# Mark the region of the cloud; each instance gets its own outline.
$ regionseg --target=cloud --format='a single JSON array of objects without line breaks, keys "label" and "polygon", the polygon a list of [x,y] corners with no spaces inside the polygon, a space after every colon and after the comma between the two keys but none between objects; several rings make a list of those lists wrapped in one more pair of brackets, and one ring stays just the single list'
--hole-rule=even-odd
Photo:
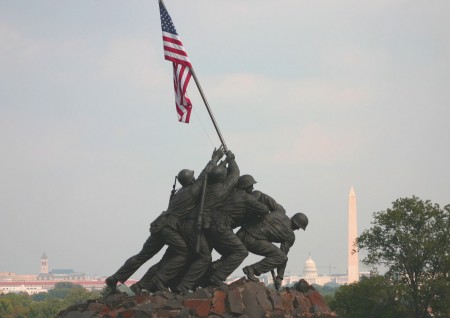
[{"label": "cloud", "polygon": [[2,77],[6,79],[6,73],[14,77],[28,73],[33,74],[38,72],[44,75],[41,80],[72,82],[86,82],[101,81],[101,83],[116,82],[142,90],[158,87],[163,83],[171,83],[171,63],[163,63],[162,47],[156,48],[150,45],[150,41],[146,38],[115,37],[108,39],[102,43],[98,43],[94,36],[81,38],[75,37],[66,37],[62,39],[34,38],[29,36],[30,32],[23,32],[13,25],[2,23],[0,27],[0,53],[3,57],[0,62],[3,72]]},{"label": "cloud", "polygon": [[144,89],[160,87],[161,82],[167,83],[171,83],[171,62],[163,63],[164,59],[162,47],[155,47],[151,45],[148,39],[144,38],[115,38],[111,40],[108,46],[106,54],[100,58],[100,62],[102,69],[102,73],[107,79],[131,83],[138,88]]},{"label": "cloud", "polygon": [[286,151],[281,152],[275,157],[279,164],[290,163],[318,163],[325,162],[332,163],[343,159],[347,159],[354,156],[358,148],[359,139],[355,136],[349,136],[341,132],[333,132],[328,128],[318,123],[311,123],[301,128],[298,132],[293,132],[291,139],[291,147]]},{"label": "cloud", "polygon": [[291,79],[263,76],[265,75],[246,73],[238,73],[234,74],[227,74],[221,77],[217,77],[212,79],[213,84],[210,91],[214,99],[218,100],[222,103],[226,104],[228,109],[242,109],[243,105],[248,110],[259,112],[283,112],[290,111],[295,117],[295,113],[301,113],[305,108],[317,110],[322,110],[326,109],[332,111],[336,108],[343,109],[351,107],[356,107],[365,103],[372,98],[370,90],[364,86],[360,86],[355,83],[350,83],[344,84],[336,80],[326,79]]},{"label": "cloud", "polygon": [[12,25],[4,23],[0,23],[0,54],[2,55],[2,59],[0,59],[0,63],[3,64],[1,69],[5,70],[7,66],[11,66],[11,62],[17,62],[12,65],[17,65],[21,63],[33,61],[32,60],[37,56],[41,55],[45,51],[42,45],[23,34],[19,29]]}]

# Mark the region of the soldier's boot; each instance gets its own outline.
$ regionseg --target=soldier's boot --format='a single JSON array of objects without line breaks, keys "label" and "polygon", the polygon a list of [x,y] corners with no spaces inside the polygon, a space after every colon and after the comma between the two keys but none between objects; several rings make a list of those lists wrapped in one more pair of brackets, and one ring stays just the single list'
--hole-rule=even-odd
[{"label": "soldier's boot", "polygon": [[171,292],[169,290],[157,276],[156,275],[153,279],[153,284],[154,284],[157,291],[167,292]]},{"label": "soldier's boot", "polygon": [[155,276],[154,275],[151,279],[147,280],[141,284],[142,288],[152,293],[155,293],[159,291],[166,292],[170,292],[168,288],[163,284],[161,280],[160,280]]},{"label": "soldier's boot", "polygon": [[217,287],[221,289],[221,290],[225,290],[228,289],[228,285],[222,280],[218,277],[214,275],[209,279],[209,282],[212,287]]},{"label": "soldier's boot", "polygon": [[118,280],[115,275],[114,275],[107,277],[105,281],[107,287],[111,289],[112,292],[117,292],[117,286]]},{"label": "soldier's boot", "polygon": [[177,294],[184,295],[188,295],[190,292],[188,288],[180,284],[175,288],[174,288],[173,292]]},{"label": "soldier's boot", "polygon": [[254,282],[259,282],[259,279],[255,276],[255,272],[252,266],[247,266],[243,268],[243,272],[246,274],[248,279]]},{"label": "soldier's boot", "polygon": [[136,295],[138,295],[142,294],[142,290],[143,288],[139,283],[139,282],[136,283],[130,286],[131,291]]}]

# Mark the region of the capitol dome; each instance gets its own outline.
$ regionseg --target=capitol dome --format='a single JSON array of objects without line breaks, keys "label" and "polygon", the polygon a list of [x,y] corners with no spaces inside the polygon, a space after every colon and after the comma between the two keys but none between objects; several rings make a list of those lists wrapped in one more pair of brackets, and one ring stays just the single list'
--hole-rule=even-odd
[{"label": "capitol dome", "polygon": [[306,277],[318,277],[317,270],[315,263],[311,258],[311,256],[310,255],[308,259],[305,263],[303,272],[303,276]]}]

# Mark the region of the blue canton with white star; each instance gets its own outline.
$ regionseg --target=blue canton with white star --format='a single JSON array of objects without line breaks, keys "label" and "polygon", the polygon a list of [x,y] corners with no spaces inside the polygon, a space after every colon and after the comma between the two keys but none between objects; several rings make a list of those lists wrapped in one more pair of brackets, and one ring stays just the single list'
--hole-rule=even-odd
[{"label": "blue canton with white star", "polygon": [[164,6],[160,3],[159,3],[161,19],[161,23],[162,31],[165,32],[171,33],[177,35],[179,35],[177,33],[174,25],[171,18],[168,13]]}]

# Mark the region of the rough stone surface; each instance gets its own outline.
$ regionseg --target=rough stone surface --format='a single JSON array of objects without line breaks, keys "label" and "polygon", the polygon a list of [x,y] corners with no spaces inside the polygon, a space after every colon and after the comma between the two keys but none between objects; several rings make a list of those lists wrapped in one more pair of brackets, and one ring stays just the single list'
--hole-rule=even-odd
[{"label": "rough stone surface", "polygon": [[255,287],[250,284],[244,286],[244,288],[242,292],[242,296],[244,307],[244,314],[250,317],[258,318],[261,317],[261,318],[265,317],[265,311],[264,309],[259,303],[256,296],[257,292]]},{"label": "rough stone surface", "polygon": [[243,306],[243,302],[240,290],[237,288],[235,289],[231,289],[228,293],[227,302],[229,310],[230,313],[235,314],[242,314],[243,312],[244,307]]},{"label": "rough stone surface", "polygon": [[266,290],[267,292],[267,288],[265,291],[261,290],[256,292],[256,299],[259,304],[266,312],[270,312],[273,310],[273,306],[269,299]]},{"label": "rough stone surface", "polygon": [[225,301],[227,293],[221,290],[217,290],[214,292],[214,296],[212,300],[211,307],[211,312],[212,314],[216,314],[219,316],[223,314],[224,314],[225,310],[226,310]]},{"label": "rough stone surface", "polygon": [[130,296],[126,293],[112,294],[100,299],[90,300],[85,303],[73,305],[60,312],[56,318],[86,318],[93,317],[116,318],[160,318],[164,317],[183,318],[230,318],[234,317],[245,318],[337,318],[336,314],[330,310],[323,297],[311,286],[305,281],[298,282],[291,288],[286,288],[282,291],[278,292],[269,289],[262,283],[256,283],[242,278],[229,285],[227,290],[209,287],[184,296],[166,292],[134,296]]},{"label": "rough stone surface", "polygon": [[269,296],[269,298],[271,302],[273,305],[274,311],[284,311],[284,309],[282,305],[282,300],[279,293],[271,293]]}]

